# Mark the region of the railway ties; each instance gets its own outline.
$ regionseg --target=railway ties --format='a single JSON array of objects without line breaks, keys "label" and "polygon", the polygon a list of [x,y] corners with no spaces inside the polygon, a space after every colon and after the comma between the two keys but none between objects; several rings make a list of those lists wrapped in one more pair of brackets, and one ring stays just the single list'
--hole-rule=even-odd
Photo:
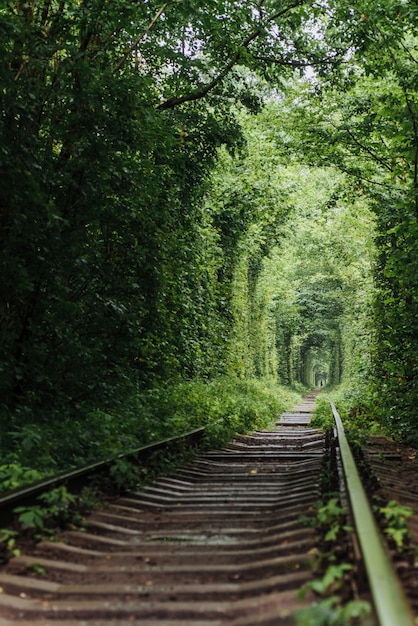
[{"label": "railway ties", "polygon": [[41,542],[31,553],[12,559],[0,575],[0,613],[2,626],[55,625],[70,626],[123,626],[141,624],[152,626],[220,626],[291,625],[291,614],[302,605],[295,594],[311,578],[316,539],[314,531],[300,522],[300,515],[307,513],[320,498],[320,477],[324,448],[324,435],[309,426],[313,403],[310,399],[292,412],[283,415],[274,429],[237,437],[228,448],[201,453],[189,466],[179,469],[174,477],[163,477],[148,486],[132,492],[90,515],[84,531],[75,530],[63,532],[54,542]]}]

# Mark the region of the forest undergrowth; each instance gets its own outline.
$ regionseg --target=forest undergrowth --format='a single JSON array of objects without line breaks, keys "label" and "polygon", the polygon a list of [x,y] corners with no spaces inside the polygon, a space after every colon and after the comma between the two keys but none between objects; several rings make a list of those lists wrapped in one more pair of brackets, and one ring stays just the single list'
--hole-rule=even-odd
[{"label": "forest undergrowth", "polygon": [[185,381],[147,390],[129,399],[114,412],[93,411],[83,420],[67,419],[57,420],[44,425],[32,423],[13,433],[13,448],[0,448],[0,492],[8,491],[55,473],[100,460],[110,459],[139,447],[190,431],[201,426],[206,426],[204,446],[221,446],[229,442],[235,434],[269,427],[285,410],[298,402],[301,396],[298,391],[278,385],[273,379],[242,379],[224,376],[210,381],[199,380]]}]

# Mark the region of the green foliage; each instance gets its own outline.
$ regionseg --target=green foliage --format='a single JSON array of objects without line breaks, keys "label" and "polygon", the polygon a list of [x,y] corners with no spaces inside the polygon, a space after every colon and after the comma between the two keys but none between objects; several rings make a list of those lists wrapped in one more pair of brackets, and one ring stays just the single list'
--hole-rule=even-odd
[{"label": "green foliage", "polygon": [[[128,5],[53,1],[45,5],[6,3],[0,11],[1,80],[0,165],[3,184],[0,191],[2,235],[0,328],[1,450],[9,463],[35,464],[44,471],[109,456],[161,436],[166,426],[142,406],[144,392],[185,379],[209,379],[226,373],[253,375],[252,351],[239,360],[246,329],[239,324],[241,297],[248,258],[241,260],[242,276],[235,280],[231,265],[244,239],[259,251],[269,239],[277,217],[273,188],[268,180],[257,188],[254,179],[242,185],[238,197],[216,204],[216,191],[209,202],[202,200],[221,145],[231,153],[244,147],[242,133],[233,103],[245,102],[253,112],[260,108],[261,96],[267,93],[264,79],[254,73],[256,58],[262,75],[269,62],[261,56],[276,51],[281,62],[271,73],[289,71],[290,54],[282,49],[282,39],[270,35],[297,36],[299,44],[292,58],[315,54],[315,44],[301,34],[307,16],[291,4],[278,12],[273,3],[266,3],[257,15],[234,3],[180,3]],[[267,375],[275,376],[273,359]],[[185,429],[173,423],[168,430]],[[257,222],[265,222],[257,236]]]},{"label": "green foliage", "polygon": [[16,463],[0,465],[0,492],[5,491],[9,491],[34,482],[44,477],[44,474],[35,469],[22,466]]},{"label": "green foliage", "polygon": [[310,424],[314,427],[321,428],[326,431],[332,430],[334,426],[334,420],[332,412],[331,406],[328,399],[324,397],[320,397],[316,399],[316,405],[313,417]]},{"label": "green foliage", "polygon": [[[364,294],[368,310],[351,315],[351,324],[345,325],[345,344],[352,347],[355,359],[345,357],[346,378],[352,377],[353,389],[361,378],[367,378],[353,407],[364,404],[368,413],[372,408],[371,396],[375,395],[374,416],[390,431],[416,445],[417,361],[417,300],[417,269],[416,250],[418,203],[417,137],[418,103],[416,93],[418,42],[416,28],[416,7],[391,1],[379,5],[365,0],[355,5],[344,2],[333,3],[324,35],[328,41],[345,45],[351,51],[342,72],[317,72],[311,80],[306,80],[295,87],[292,105],[287,104],[288,116],[284,141],[288,149],[295,150],[303,161],[318,165],[331,163],[351,176],[353,189],[367,198],[376,215],[376,239],[377,253],[374,264],[374,286]],[[363,335],[351,330],[363,326]]]},{"label": "green foliage", "polygon": [[[335,543],[342,532],[348,532],[352,529],[345,524],[346,514],[345,509],[340,506],[339,499],[336,497],[332,497],[325,503],[319,503],[316,512],[316,516],[313,518],[308,518],[307,522],[316,528],[322,533],[324,541],[327,543]],[[331,551],[328,556],[333,560],[336,560]]]},{"label": "green foliage", "polygon": [[410,506],[400,505],[396,500],[391,500],[383,507],[375,507],[375,511],[385,519],[385,526],[384,533],[393,540],[398,551],[402,552],[407,549],[411,535],[407,525],[407,519],[415,513]]},{"label": "green foliage", "polygon": [[0,562],[4,560],[6,561],[11,558],[20,556],[20,551],[16,545],[16,539],[18,535],[17,531],[7,528],[0,528]]},{"label": "green foliage", "polygon": [[18,516],[19,523],[25,528],[41,531],[47,531],[57,526],[62,527],[69,523],[77,523],[81,518],[80,514],[77,507],[77,497],[68,492],[65,486],[61,486],[38,496],[39,504],[26,507],[17,507],[14,511]]},{"label": "green foliage", "polygon": [[61,486],[39,496],[38,498],[45,506],[49,514],[61,524],[63,524],[72,519],[72,510],[77,503],[76,497],[72,494],[68,492],[65,486]]},{"label": "green foliage", "polygon": [[170,436],[204,425],[206,429],[206,437],[210,445],[218,445],[226,443],[236,434],[263,427],[271,423],[288,407],[296,402],[299,396],[293,392],[279,387],[273,379],[241,379],[234,377],[220,377],[210,381],[192,381],[169,387],[152,390],[143,394],[142,399],[144,406],[149,413],[149,420],[154,422],[156,429],[160,423],[159,438]]},{"label": "green foliage", "polygon": [[349,626],[354,624],[371,625],[372,622],[367,619],[371,614],[371,605],[366,601],[357,600],[348,602],[343,606],[339,606],[340,598],[337,596],[331,596],[313,604],[306,608],[298,610],[293,617],[294,621],[297,626]]},{"label": "green foliage", "polygon": [[[270,0],[253,7],[227,1],[115,3],[52,2],[3,3],[0,13],[0,167],[1,243],[0,320],[0,451],[4,464],[49,470],[108,457],[206,421],[192,396],[199,395],[213,408],[209,422],[217,438],[261,422],[272,408],[254,410],[253,379],[259,377],[303,389],[326,379],[329,386],[350,379],[353,390],[362,378],[375,385],[362,387],[356,400],[357,414],[369,415],[375,393],[380,399],[375,411],[387,427],[416,443],[417,333],[417,188],[416,8],[397,2],[331,2],[327,8],[304,1],[280,5]],[[211,389],[228,377],[248,380],[248,389],[221,385],[222,400],[209,399]],[[176,394],[185,384],[192,413],[183,413]],[[6,489],[19,481],[6,476]],[[374,232],[379,254],[372,254]],[[374,265],[374,287],[369,279]]]},{"label": "green foliage", "polygon": [[136,464],[126,459],[122,458],[114,461],[111,466],[109,472],[112,491],[115,491],[119,493],[129,490],[133,490],[145,476],[145,469],[143,469]]},{"label": "green foliage", "polygon": [[33,562],[31,563],[26,564],[26,571],[30,574],[28,575],[37,576],[46,576],[46,572],[45,568],[39,563],[37,562]]},{"label": "green foliage", "polygon": [[231,371],[239,372],[241,376],[256,375],[277,376],[282,384],[316,386],[321,376],[331,384],[339,383],[343,369],[355,370],[354,359],[345,356],[361,354],[366,364],[368,353],[364,349],[363,339],[365,310],[369,306],[370,268],[373,258],[373,217],[364,199],[359,196],[353,198],[346,178],[333,168],[303,166],[295,159],[290,158],[283,135],[283,124],[287,131],[286,117],[288,113],[286,99],[282,102],[270,101],[256,119],[240,113],[248,148],[238,161],[225,153],[211,177],[216,186],[208,193],[209,202],[215,206],[215,216],[224,240],[224,273],[232,278],[232,288],[225,293],[226,316],[232,329],[227,362]]},{"label": "green foliage", "polygon": [[307,520],[308,524],[315,527],[321,532],[325,546],[317,554],[322,575],[306,583],[299,592],[300,599],[304,599],[309,590],[322,598],[306,608],[296,611],[293,617],[297,626],[348,626],[352,624],[369,624],[367,618],[371,613],[371,605],[366,601],[348,600],[337,594],[343,592],[346,575],[352,571],[353,567],[350,563],[338,561],[336,548],[341,546],[344,542],[344,537],[347,532],[351,532],[352,528],[346,525],[346,512],[341,506],[337,497],[332,497],[326,502],[318,505],[315,517]]},{"label": "green foliage", "polygon": [[[292,66],[318,59],[322,42],[307,35],[303,25],[316,19],[320,11],[305,11],[304,2],[280,7],[270,0],[254,11],[239,3],[223,2],[114,3],[111,7],[95,0],[88,4],[74,0],[64,3],[54,0],[48,4],[4,2],[0,10],[1,94],[0,144],[2,253],[0,340],[1,431],[6,434],[5,448],[21,451],[10,435],[28,426],[35,441],[36,425],[85,415],[99,407],[105,413],[133,391],[154,386],[163,379],[199,376],[210,377],[225,372],[224,358],[231,329],[223,313],[225,294],[230,290],[227,259],[235,251],[228,248],[254,223],[253,212],[263,213],[259,193],[248,199],[244,188],[236,204],[222,213],[201,201],[208,176],[222,145],[232,152],[243,145],[242,134],[232,106],[240,103],[257,112],[266,89],[265,77],[292,73]],[[298,46],[282,45],[294,38]]]},{"label": "green foliage", "polygon": [[[207,427],[206,437],[209,444],[227,443],[236,433],[264,427],[274,421],[285,410],[299,401],[301,397],[295,392],[279,387],[274,379],[241,379],[234,377],[219,377],[211,381],[197,379],[153,388],[126,398],[120,412],[105,413],[101,411],[94,411],[82,421],[77,420],[49,424],[43,428],[43,436],[39,444],[37,457],[32,457],[32,464],[42,469],[30,469],[15,462],[0,467],[0,475],[4,492],[44,477],[51,468],[77,466],[105,458],[111,459],[136,448],[203,426]],[[134,485],[145,477],[146,468],[140,468],[128,461],[121,459],[115,461],[111,469],[111,477],[116,487]],[[52,465],[45,465],[44,445],[47,449]]]},{"label": "green foliage", "polygon": [[378,289],[374,305],[374,312],[376,320],[376,359],[374,365],[375,380],[373,388],[380,401],[374,411],[382,423],[391,433],[408,441],[414,446],[418,445],[414,407],[418,398],[416,385],[418,368],[417,356],[417,305],[416,296],[418,285],[416,276],[418,269],[415,250],[418,231],[416,223],[416,216],[411,216],[411,207],[404,203],[399,207],[399,202],[397,207],[390,212],[386,210],[382,211],[381,218],[383,233],[380,239],[380,252],[376,274]]},{"label": "green foliage", "polygon": [[[223,104],[215,111],[204,104],[169,113],[155,111],[155,106],[172,81],[164,68],[173,62],[157,44],[166,26],[160,20],[155,26],[154,52],[145,42],[142,52],[156,72],[139,72],[127,50],[134,39],[142,40],[152,16],[152,7],[109,7],[52,2],[42,10],[31,5],[20,10],[11,3],[0,14],[0,23],[7,32],[9,44],[3,48],[2,63],[3,83],[0,137],[2,177],[9,183],[2,186],[2,232],[7,235],[2,251],[1,369],[2,405],[2,430],[9,433],[30,429],[32,446],[36,444],[34,425],[61,419],[61,413],[83,416],[99,406],[104,412],[134,389],[166,376],[207,374],[217,370],[214,359],[220,356],[223,344],[218,340],[216,281],[218,250],[216,233],[211,227],[209,213],[199,204],[200,188],[220,144],[231,146],[240,142],[239,128]],[[180,43],[173,33],[183,29],[186,17],[180,12],[169,11],[170,40],[175,48]],[[9,435],[4,447],[30,453]],[[183,57],[185,68],[194,63]]]},{"label": "green foliage", "polygon": [[342,587],[345,573],[352,570],[352,565],[347,563],[340,564],[335,564],[329,565],[322,579],[316,579],[311,581],[305,585],[306,589],[310,589],[319,595],[324,596],[331,593],[334,593]]},{"label": "green foliage", "polygon": [[39,505],[35,505],[28,507],[16,507],[15,512],[18,516],[18,521],[22,524],[23,528],[26,528],[39,530],[43,530],[45,525],[45,519],[48,515],[46,508],[42,507]]},{"label": "green foliage", "polygon": [[341,529],[348,530],[348,527],[341,524],[342,517],[346,515],[345,511],[339,504],[337,498],[331,498],[326,504],[318,509],[317,514],[317,519],[319,528],[326,528],[328,529],[325,535],[325,541],[335,541]]},{"label": "green foliage", "polygon": [[[53,535],[60,528],[65,528],[69,526],[79,525],[83,515],[88,511],[91,511],[99,502],[98,489],[93,487],[86,487],[81,492],[76,495],[69,493],[64,485],[42,494],[37,499],[38,503],[30,506],[24,506],[16,507],[14,511],[17,520],[20,524],[20,532],[30,531],[35,533],[35,537],[40,537],[43,535]],[[16,536],[20,533],[15,532]]]},{"label": "green foliage", "polygon": [[352,387],[352,380],[347,380],[340,386],[330,392],[330,397],[333,401],[343,422],[346,433],[351,443],[361,445],[365,442],[370,435],[377,434],[387,434],[379,418],[376,410],[377,402],[377,397],[370,388],[370,379],[367,378]]}]

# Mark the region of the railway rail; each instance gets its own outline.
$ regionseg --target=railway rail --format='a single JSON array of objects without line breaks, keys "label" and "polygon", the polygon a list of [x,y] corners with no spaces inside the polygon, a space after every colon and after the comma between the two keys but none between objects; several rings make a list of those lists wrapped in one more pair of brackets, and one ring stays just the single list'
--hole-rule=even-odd
[{"label": "railway rail", "polygon": [[[321,496],[321,479],[327,443],[323,432],[310,426],[315,398],[314,393],[292,410],[282,415],[272,430],[239,436],[226,448],[200,452],[191,463],[181,468],[171,477],[160,477],[150,485],[138,488],[92,512],[82,528],[63,531],[52,541],[45,540],[10,561],[0,571],[0,626],[122,626],[144,624],[151,626],[248,626],[263,625],[286,626],[295,623],[292,617],[296,610],[315,601],[312,592],[308,592],[302,602],[297,595],[298,590],[315,576],[318,537],[315,529],[302,522],[301,516],[312,513]],[[379,559],[379,585],[373,583],[375,551],[366,567],[374,601],[374,624],[381,626],[412,626],[414,618],[393,570],[382,577]],[[339,467],[346,492],[343,496],[351,504],[362,550],[366,550],[377,529],[363,528],[366,504],[357,505],[359,485],[351,485],[355,471],[337,418]],[[395,609],[385,604],[380,608],[381,594],[389,583],[391,598],[397,588]],[[4,514],[19,501],[15,495],[2,505]],[[377,539],[379,558],[387,564],[385,547]],[[22,494],[28,502],[30,489]]]}]

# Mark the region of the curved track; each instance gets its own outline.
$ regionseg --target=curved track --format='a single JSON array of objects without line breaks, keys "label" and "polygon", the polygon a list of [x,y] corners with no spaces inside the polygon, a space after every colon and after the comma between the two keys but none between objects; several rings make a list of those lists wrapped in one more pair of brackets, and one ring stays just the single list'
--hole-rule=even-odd
[{"label": "curved track", "polygon": [[302,525],[299,520],[320,497],[319,482],[324,449],[324,434],[309,427],[313,399],[307,399],[302,405],[281,417],[274,430],[236,438],[228,448],[206,452],[195,459],[193,464],[178,471],[174,478],[162,478],[146,489],[132,493],[89,516],[87,530],[65,532],[54,542],[42,542],[34,552],[13,559],[0,575],[0,612],[4,625],[62,624],[68,626],[118,626],[130,624],[215,626],[225,624],[241,626],[294,624],[289,617],[300,604],[295,593],[312,575],[312,556],[316,541],[313,530]]},{"label": "curved track", "polygon": [[[160,478],[151,485],[130,493],[91,514],[83,528],[64,532],[53,541],[43,541],[0,569],[0,626],[123,626],[143,624],[151,626],[280,626],[295,625],[291,615],[302,606],[296,592],[312,578],[318,539],[314,530],[300,522],[300,516],[314,512],[314,506],[322,497],[320,486],[326,447],[325,434],[309,425],[315,404],[313,394],[291,412],[283,414],[273,430],[238,437],[226,448],[202,453],[171,477]],[[338,415],[333,407],[338,433],[337,454],[341,485],[349,488],[341,497],[349,504],[358,535],[355,541],[355,569],[366,570],[374,597],[375,621],[384,626],[409,626],[415,622],[399,588],[398,604],[388,602],[398,584],[385,554],[385,548],[368,556],[369,544],[380,543],[368,504],[359,479],[355,487],[357,471]],[[375,471],[405,496],[397,472],[375,452],[372,456]],[[389,579],[394,581],[390,592],[382,592],[384,602],[379,604],[379,590],[386,588]],[[386,581],[378,580],[384,569],[388,572]],[[395,605],[395,622],[388,616]],[[308,595],[303,602],[309,605],[314,598]],[[376,575],[375,558],[382,564]]]}]

